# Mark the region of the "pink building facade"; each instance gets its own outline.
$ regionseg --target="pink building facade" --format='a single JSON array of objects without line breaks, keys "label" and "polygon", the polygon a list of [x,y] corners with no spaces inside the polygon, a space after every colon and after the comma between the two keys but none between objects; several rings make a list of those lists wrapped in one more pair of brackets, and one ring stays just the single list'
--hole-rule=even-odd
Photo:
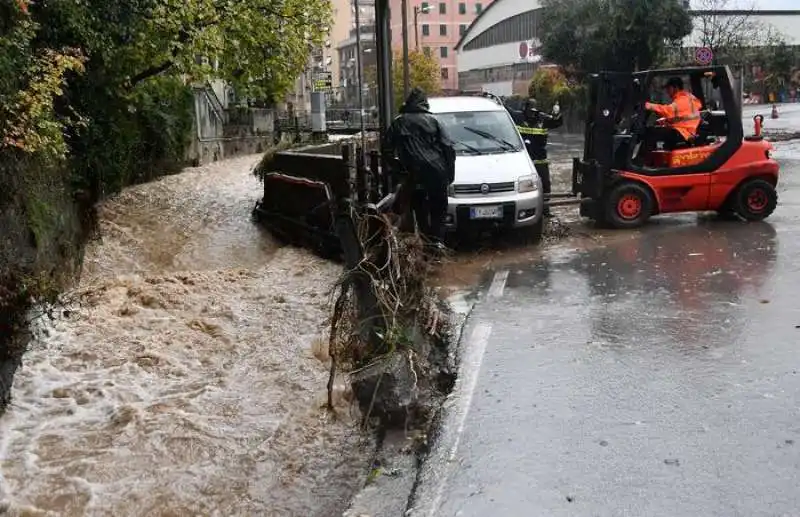
[{"label": "pink building facade", "polygon": [[[408,8],[408,42],[410,50],[419,48],[437,57],[440,63],[441,77],[443,90],[458,91],[458,77],[455,47],[472,22],[491,4],[493,0],[407,0]],[[402,49],[402,25],[401,0],[390,0],[392,41],[394,49]],[[394,62],[393,67],[403,64]],[[415,22],[415,10],[418,14]]]}]

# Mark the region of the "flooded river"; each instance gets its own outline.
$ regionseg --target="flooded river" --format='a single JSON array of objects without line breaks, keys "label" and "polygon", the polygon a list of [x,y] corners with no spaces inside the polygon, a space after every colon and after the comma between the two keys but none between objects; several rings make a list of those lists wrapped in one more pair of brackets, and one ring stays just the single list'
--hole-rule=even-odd
[{"label": "flooded river", "polygon": [[331,516],[342,510],[353,491],[359,487],[372,445],[358,432],[345,395],[339,397],[338,419],[323,410],[327,369],[319,344],[329,307],[328,292],[340,269],[299,250],[281,247],[251,223],[248,214],[259,194],[259,184],[249,171],[258,158],[248,157],[199,168],[128,190],[101,208],[102,240],[91,245],[79,289],[80,303],[56,321],[41,326],[15,382],[13,404],[0,422],[0,503],[10,516]]}]

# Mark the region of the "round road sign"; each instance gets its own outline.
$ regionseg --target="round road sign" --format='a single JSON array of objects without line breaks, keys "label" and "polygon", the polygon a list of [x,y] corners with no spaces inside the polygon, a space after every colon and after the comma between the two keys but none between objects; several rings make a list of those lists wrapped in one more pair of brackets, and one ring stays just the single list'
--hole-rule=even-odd
[{"label": "round road sign", "polygon": [[712,63],[713,59],[713,53],[711,49],[706,47],[702,47],[697,49],[695,54],[695,58],[698,64],[703,65],[708,65]]},{"label": "round road sign", "polygon": [[524,41],[519,43],[519,55],[520,59],[524,59],[528,57],[529,51],[529,50],[528,42]]}]

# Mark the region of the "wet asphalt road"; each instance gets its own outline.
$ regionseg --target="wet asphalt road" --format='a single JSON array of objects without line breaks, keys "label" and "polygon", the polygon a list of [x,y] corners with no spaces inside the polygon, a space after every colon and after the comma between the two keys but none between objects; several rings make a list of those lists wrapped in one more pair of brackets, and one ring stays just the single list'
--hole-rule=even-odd
[{"label": "wet asphalt road", "polygon": [[[462,339],[462,370],[456,392],[448,402],[442,433],[422,472],[412,515],[438,517],[619,516],[794,516],[800,514],[800,141],[778,143],[776,153],[782,164],[779,209],[765,224],[730,223],[695,215],[662,217],[640,232],[619,232],[591,249],[550,248],[544,257],[493,272],[482,289]],[[800,128],[800,108],[781,123]]]}]

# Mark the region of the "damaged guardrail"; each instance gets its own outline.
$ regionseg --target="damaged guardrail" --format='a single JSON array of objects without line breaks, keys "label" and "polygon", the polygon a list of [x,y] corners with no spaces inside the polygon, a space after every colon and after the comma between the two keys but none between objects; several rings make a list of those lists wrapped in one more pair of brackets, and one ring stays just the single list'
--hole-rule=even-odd
[{"label": "damaged guardrail", "polygon": [[266,157],[258,167],[256,173],[263,182],[264,190],[262,199],[257,202],[253,212],[255,219],[286,241],[311,248],[327,257],[342,254],[341,244],[334,225],[335,215],[339,207],[365,207],[371,203],[386,207],[388,202],[379,200],[389,195],[391,186],[390,173],[381,169],[379,153],[375,150],[363,151],[353,142],[339,142],[280,151]]}]

